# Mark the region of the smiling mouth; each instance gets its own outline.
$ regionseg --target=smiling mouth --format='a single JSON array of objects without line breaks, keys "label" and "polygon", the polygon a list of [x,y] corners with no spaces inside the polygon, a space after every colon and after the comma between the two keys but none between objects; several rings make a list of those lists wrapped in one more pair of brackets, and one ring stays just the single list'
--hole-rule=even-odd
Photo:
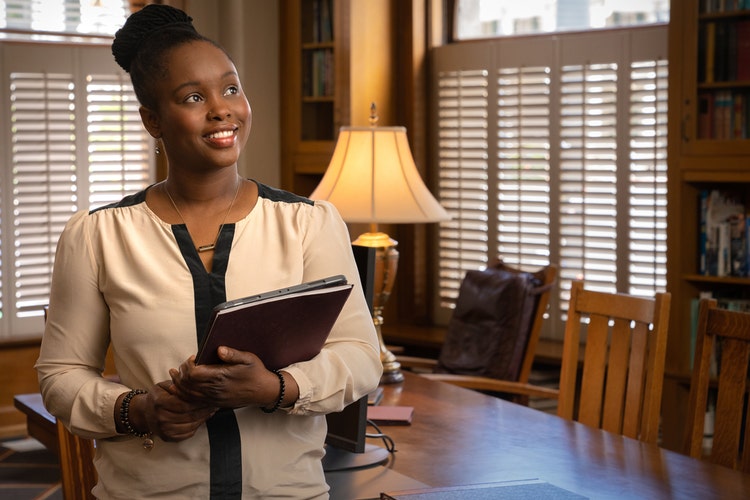
[{"label": "smiling mouth", "polygon": [[207,138],[212,139],[221,139],[228,138],[233,136],[235,132],[234,130],[229,130],[227,131],[222,131],[213,133],[206,136]]}]

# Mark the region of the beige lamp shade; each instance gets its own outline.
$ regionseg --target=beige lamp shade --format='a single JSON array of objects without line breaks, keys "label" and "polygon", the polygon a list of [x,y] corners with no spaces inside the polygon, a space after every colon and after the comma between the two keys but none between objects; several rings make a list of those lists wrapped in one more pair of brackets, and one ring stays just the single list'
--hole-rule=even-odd
[{"label": "beige lamp shade", "polygon": [[412,157],[404,127],[342,127],[331,161],[323,178],[309,198],[327,200],[335,206],[347,223],[419,223],[436,222],[450,219],[448,214],[432,195],[423,182]]}]

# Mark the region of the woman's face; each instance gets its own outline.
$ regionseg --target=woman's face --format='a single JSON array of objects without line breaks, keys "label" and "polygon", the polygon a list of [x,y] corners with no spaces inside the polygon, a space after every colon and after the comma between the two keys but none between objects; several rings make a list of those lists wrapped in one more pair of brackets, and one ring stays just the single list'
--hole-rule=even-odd
[{"label": "woman's face", "polygon": [[171,169],[203,170],[235,165],[248,137],[252,119],[251,109],[242,89],[236,68],[223,51],[208,42],[198,41],[181,45],[168,52],[166,64],[168,74],[155,85],[158,110],[142,110],[143,121],[154,137],[161,137]]}]

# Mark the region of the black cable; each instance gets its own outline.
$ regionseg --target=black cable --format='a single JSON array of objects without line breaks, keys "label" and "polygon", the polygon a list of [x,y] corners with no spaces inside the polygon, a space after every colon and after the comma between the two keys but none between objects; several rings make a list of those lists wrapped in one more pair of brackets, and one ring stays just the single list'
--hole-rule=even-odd
[{"label": "black cable", "polygon": [[394,440],[388,435],[382,432],[382,430],[373,421],[368,419],[367,424],[373,427],[378,433],[366,433],[366,437],[369,438],[382,439],[386,450],[391,453],[395,453],[397,451],[396,449]]}]

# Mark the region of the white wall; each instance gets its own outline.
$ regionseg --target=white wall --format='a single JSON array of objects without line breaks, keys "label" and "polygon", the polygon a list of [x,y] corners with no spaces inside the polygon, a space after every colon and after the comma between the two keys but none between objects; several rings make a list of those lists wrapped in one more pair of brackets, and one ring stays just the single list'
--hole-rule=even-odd
[{"label": "white wall", "polygon": [[201,33],[218,42],[230,53],[238,68],[244,89],[253,111],[253,123],[248,144],[240,160],[240,174],[274,186],[279,186],[281,177],[280,166],[280,104],[279,81],[279,2],[264,0],[230,0],[206,1],[193,0],[186,2],[186,10],[194,19],[195,26]]}]

